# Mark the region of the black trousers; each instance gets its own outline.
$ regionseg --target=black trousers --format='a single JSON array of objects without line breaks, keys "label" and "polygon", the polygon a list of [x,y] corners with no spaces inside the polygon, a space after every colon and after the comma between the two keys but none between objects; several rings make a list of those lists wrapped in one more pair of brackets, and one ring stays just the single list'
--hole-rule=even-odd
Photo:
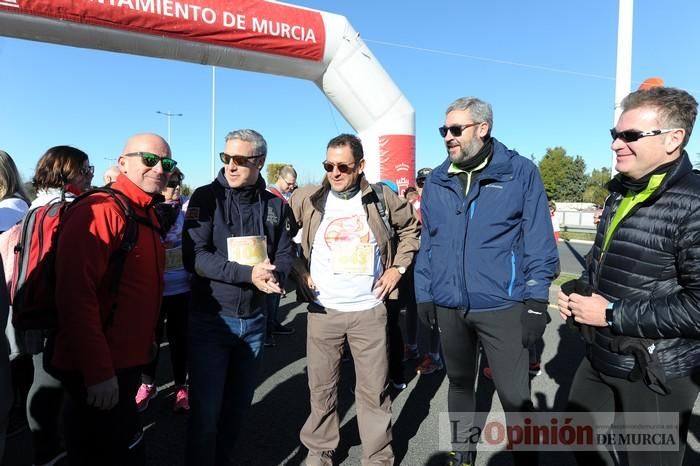
[{"label": "black trousers", "polygon": [[400,312],[402,306],[400,300],[386,300],[385,303],[387,310],[387,324],[389,355],[389,378],[396,383],[404,383],[405,381],[403,366],[404,343],[401,329],[399,323]]},{"label": "black trousers", "polygon": [[[697,381],[689,376],[666,381],[672,392],[665,396],[659,395],[648,388],[642,380],[634,381],[606,375],[594,369],[586,357],[579,367],[572,382],[566,411],[595,413],[599,412],[615,413],[634,412],[665,412],[680,413],[680,441],[678,451],[663,452],[657,451],[625,451],[616,446],[620,462],[617,464],[642,465],[682,465],[691,413],[700,388]],[[613,459],[607,451],[591,452],[575,452],[577,464],[589,466],[613,464]]]},{"label": "black trousers", "polygon": [[72,466],[104,465],[111,466],[140,466],[145,464],[145,455],[142,439],[143,434],[138,411],[135,402],[135,396],[141,381],[141,367],[118,370],[119,399],[118,404],[110,410],[102,410],[86,405],[86,389],[80,376],[74,373],[60,375],[66,391],[65,418],[66,443],[69,463]]},{"label": "black trousers", "polygon": [[26,407],[28,424],[32,435],[34,464],[43,464],[48,462],[65,449],[62,444],[61,437],[61,412],[64,401],[64,392],[61,382],[45,370],[44,363],[44,353],[33,355],[34,375],[31,387],[28,393]]},{"label": "black trousers", "polygon": [[155,333],[157,347],[153,361],[144,367],[142,382],[146,384],[155,384],[155,376],[160,353],[160,345],[164,339],[164,332],[167,328],[170,357],[173,369],[174,381],[177,386],[186,384],[187,378],[187,327],[190,292],[180,294],[164,296],[161,305],[160,314]]},{"label": "black trousers", "polygon": [[[449,417],[454,430],[453,434],[462,442],[469,438],[474,421],[475,397],[475,385],[477,378],[479,358],[479,342],[482,345],[492,369],[495,388],[505,412],[507,423],[509,418],[508,412],[533,411],[529,386],[529,357],[528,350],[522,346],[521,314],[524,310],[524,305],[519,303],[506,310],[479,312],[469,312],[437,306],[437,316],[440,336],[449,384],[448,391],[448,401]],[[536,454],[530,452],[520,453],[514,454],[515,464],[536,464]],[[473,452],[475,446],[466,447],[463,443],[453,444],[454,449]]]}]

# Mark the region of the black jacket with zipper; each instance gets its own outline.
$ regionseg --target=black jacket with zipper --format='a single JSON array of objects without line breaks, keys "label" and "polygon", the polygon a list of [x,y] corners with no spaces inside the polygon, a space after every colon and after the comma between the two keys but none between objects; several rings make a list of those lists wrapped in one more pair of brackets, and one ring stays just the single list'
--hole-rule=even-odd
[{"label": "black jacket with zipper", "polygon": [[254,316],[263,311],[264,295],[252,283],[252,266],[229,261],[227,251],[227,238],[232,237],[266,235],[268,259],[276,266],[275,272],[280,284],[284,283],[295,255],[291,239],[293,235],[291,211],[284,201],[266,190],[264,181],[261,176],[254,187],[238,189],[229,187],[222,169],[212,183],[196,189],[190,199],[185,218],[183,241],[183,262],[186,270],[192,273],[191,292],[191,311],[215,313],[241,318]]},{"label": "black jacket with zipper", "polygon": [[647,199],[633,207],[630,213],[620,221],[611,236],[608,249],[603,252],[605,234],[624,196],[624,189],[616,178],[607,185],[610,190],[589,259],[587,277],[594,291],[615,302],[612,328],[596,328],[588,347],[588,358],[595,369],[612,376],[627,377],[635,365],[635,357],[613,352],[609,346],[612,338],[620,335],[650,339],[653,344],[646,346],[648,352],[656,355],[668,379],[683,377],[697,372],[700,368],[700,175],[693,170],[687,154],[683,153],[678,163],[672,167],[656,190]]}]

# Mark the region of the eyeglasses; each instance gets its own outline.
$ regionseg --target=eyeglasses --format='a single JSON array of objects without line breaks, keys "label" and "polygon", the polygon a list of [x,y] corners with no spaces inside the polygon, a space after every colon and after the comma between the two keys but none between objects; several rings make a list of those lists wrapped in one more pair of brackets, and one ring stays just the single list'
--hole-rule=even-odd
[{"label": "eyeglasses", "polygon": [[293,190],[297,188],[297,184],[294,182],[290,182],[283,178],[282,179],[289,188],[291,190]]},{"label": "eyeglasses", "polygon": [[173,170],[177,164],[177,162],[171,158],[163,157],[158,156],[158,155],[146,152],[135,152],[131,153],[123,154],[124,157],[134,157],[138,156],[141,157],[142,162],[145,166],[150,167],[154,167],[160,162],[162,166],[163,170],[168,172]]},{"label": "eyeglasses", "polygon": [[82,167],[80,168],[79,173],[84,176],[93,176],[94,174],[95,167],[91,165],[87,167],[88,168]]},{"label": "eyeglasses", "polygon": [[448,131],[455,137],[460,137],[465,129],[474,126],[481,124],[483,122],[476,122],[471,124],[461,125],[452,125],[448,127],[444,126],[438,128],[440,134],[443,138],[447,135]]},{"label": "eyeglasses", "polygon": [[181,186],[181,181],[178,179],[172,179],[170,180],[169,180],[166,186],[169,188],[176,188],[180,186]]},{"label": "eyeglasses", "polygon": [[613,142],[618,139],[619,139],[626,143],[634,142],[642,138],[650,136],[654,136],[678,130],[681,128],[660,129],[647,131],[640,131],[630,130],[618,132],[613,127],[610,132]]},{"label": "eyeglasses", "polygon": [[347,174],[353,171],[354,162],[350,164],[342,163],[335,164],[327,161],[324,161],[322,164],[325,171],[329,173],[333,172],[334,168],[337,168],[339,172],[343,174]]},{"label": "eyeglasses", "polygon": [[232,160],[235,166],[245,166],[253,160],[264,156],[263,154],[252,156],[247,157],[242,155],[230,155],[222,151],[219,155],[222,162],[227,166]]}]

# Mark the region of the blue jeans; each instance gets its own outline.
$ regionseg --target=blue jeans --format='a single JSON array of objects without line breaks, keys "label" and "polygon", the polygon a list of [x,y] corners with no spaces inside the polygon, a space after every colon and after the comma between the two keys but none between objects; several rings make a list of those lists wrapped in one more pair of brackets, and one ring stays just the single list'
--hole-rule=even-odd
[{"label": "blue jeans", "polygon": [[190,370],[189,393],[190,410],[188,428],[187,465],[215,466],[233,464],[235,441],[240,430],[242,422],[251,403],[256,385],[261,362],[266,323],[265,312],[246,319],[191,311],[189,323],[189,366]]}]

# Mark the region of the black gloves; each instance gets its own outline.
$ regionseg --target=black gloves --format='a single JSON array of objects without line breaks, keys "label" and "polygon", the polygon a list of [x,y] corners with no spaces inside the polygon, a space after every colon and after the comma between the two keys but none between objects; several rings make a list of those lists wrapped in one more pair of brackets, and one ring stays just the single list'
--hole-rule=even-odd
[{"label": "black gloves", "polygon": [[[575,279],[563,283],[560,288],[562,292],[568,296],[574,292],[583,296],[592,296],[593,288],[586,282],[580,279]],[[573,316],[568,316],[566,320],[566,324],[568,328],[580,330],[582,338],[588,343],[592,343],[594,338],[595,329],[589,326],[580,324],[574,320]]]},{"label": "black gloves", "polygon": [[435,325],[437,325],[436,309],[433,302],[427,302],[423,303],[417,303],[417,312],[418,316],[422,322],[431,328]]},{"label": "black gloves", "polygon": [[536,343],[542,336],[545,330],[546,325],[551,319],[547,310],[548,302],[539,301],[532,299],[525,300],[525,309],[521,316],[522,332],[522,343],[523,347],[528,348]]}]

